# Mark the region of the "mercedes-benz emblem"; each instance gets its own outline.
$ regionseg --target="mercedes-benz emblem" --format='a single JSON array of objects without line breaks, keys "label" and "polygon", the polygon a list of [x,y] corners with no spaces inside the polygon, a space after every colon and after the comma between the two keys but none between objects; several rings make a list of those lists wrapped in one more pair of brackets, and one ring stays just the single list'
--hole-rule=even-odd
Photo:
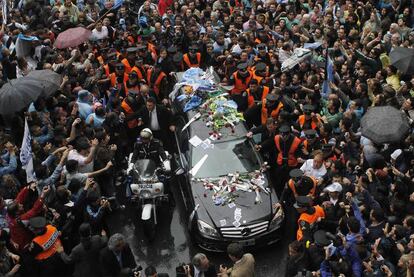
[{"label": "mercedes-benz emblem", "polygon": [[241,230],[241,233],[243,236],[247,236],[251,234],[251,229],[249,228],[244,228]]}]

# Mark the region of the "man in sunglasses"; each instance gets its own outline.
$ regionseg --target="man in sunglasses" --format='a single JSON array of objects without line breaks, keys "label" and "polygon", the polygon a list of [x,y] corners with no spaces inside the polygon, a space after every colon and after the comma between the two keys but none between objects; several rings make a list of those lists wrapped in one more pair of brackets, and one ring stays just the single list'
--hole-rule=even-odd
[{"label": "man in sunglasses", "polygon": [[126,84],[128,80],[128,74],[125,73],[125,68],[124,64],[120,63],[117,63],[115,67],[115,72],[110,74],[107,80],[109,80],[110,84],[110,87],[117,89],[117,90],[119,94],[118,95],[123,97],[124,98],[127,94],[126,88]]},{"label": "man in sunglasses", "polygon": [[201,54],[199,51],[198,53],[198,49],[197,45],[193,45],[189,47],[189,52],[183,55],[183,66],[184,70],[186,70],[193,67],[201,67]]},{"label": "man in sunglasses", "polygon": [[297,122],[301,130],[305,131],[306,130],[310,129],[317,130],[318,127],[321,122],[317,116],[318,115],[314,113],[314,106],[312,105],[304,105],[303,108],[303,114],[299,116],[298,120]]},{"label": "man in sunglasses", "polygon": [[314,151],[323,149],[322,148],[322,144],[320,140],[318,138],[317,133],[316,131],[312,129],[309,129],[304,131],[305,139],[302,143],[303,143],[303,157],[306,158],[304,157],[308,158]]},{"label": "man in sunglasses", "polygon": [[126,49],[127,55],[125,56],[127,57],[121,60],[122,64],[124,64],[125,68],[125,73],[129,74],[131,72],[132,68],[135,64],[135,60],[137,57],[137,48],[135,47],[130,47]]},{"label": "man in sunglasses", "polygon": [[109,77],[111,73],[114,73],[117,62],[117,53],[115,49],[112,49],[113,51],[110,50],[106,56],[106,59],[102,59],[103,55],[102,56],[98,57],[98,61],[100,57],[101,57],[103,64],[106,60],[107,63],[103,65],[104,70],[106,77]]},{"label": "man in sunglasses", "polygon": [[271,56],[267,51],[266,45],[263,43],[261,43],[257,45],[257,51],[258,53],[255,59],[256,62],[260,62],[259,61],[264,63],[268,66],[272,65],[271,64]]}]

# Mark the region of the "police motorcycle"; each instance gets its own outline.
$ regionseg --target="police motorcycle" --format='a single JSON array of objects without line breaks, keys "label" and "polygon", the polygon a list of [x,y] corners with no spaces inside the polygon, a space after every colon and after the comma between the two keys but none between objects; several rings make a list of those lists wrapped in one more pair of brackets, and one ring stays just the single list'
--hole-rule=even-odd
[{"label": "police motorcycle", "polygon": [[159,213],[158,210],[168,205],[171,201],[170,197],[166,191],[166,187],[167,183],[170,178],[171,169],[170,156],[166,150],[165,153],[168,158],[164,160],[160,157],[162,164],[158,166],[153,159],[139,159],[134,162],[132,160],[133,153],[130,154],[128,160],[127,179],[127,196],[134,205],[138,204],[137,206],[141,212],[141,224],[145,235],[149,240],[153,240],[155,235],[156,227],[159,221],[158,218]]}]

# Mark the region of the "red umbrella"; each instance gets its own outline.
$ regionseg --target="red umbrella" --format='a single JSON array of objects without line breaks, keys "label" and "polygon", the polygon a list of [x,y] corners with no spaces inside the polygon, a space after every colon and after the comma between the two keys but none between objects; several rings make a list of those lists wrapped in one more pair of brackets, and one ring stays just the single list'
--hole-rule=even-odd
[{"label": "red umbrella", "polygon": [[70,47],[75,47],[81,44],[87,40],[88,40],[91,35],[91,31],[85,28],[81,27],[77,27],[75,28],[71,28],[59,34],[54,44],[55,48],[62,49]]}]

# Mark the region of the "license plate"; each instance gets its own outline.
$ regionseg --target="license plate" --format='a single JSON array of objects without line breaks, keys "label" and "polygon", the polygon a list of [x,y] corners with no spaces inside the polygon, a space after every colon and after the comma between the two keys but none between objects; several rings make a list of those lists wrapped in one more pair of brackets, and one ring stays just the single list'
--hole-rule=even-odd
[{"label": "license plate", "polygon": [[248,240],[242,241],[241,243],[245,246],[254,246],[255,244],[255,239],[250,239]]},{"label": "license plate", "polygon": [[153,184],[138,184],[139,189],[152,189],[153,188]]}]

